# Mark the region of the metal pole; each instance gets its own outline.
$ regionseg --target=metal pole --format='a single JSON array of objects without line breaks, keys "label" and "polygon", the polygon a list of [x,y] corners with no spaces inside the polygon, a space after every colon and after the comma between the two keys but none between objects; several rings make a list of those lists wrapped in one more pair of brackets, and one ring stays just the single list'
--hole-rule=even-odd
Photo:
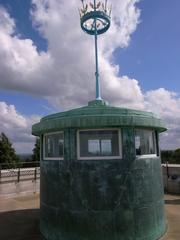
[{"label": "metal pole", "polygon": [[37,178],[37,170],[35,166],[34,177],[35,182]]},{"label": "metal pole", "polygon": [[18,168],[18,169],[17,182],[21,181],[20,180],[20,168]]},{"label": "metal pole", "polygon": [[167,193],[168,191],[168,187],[169,183],[168,185],[169,177],[169,170],[168,161],[166,161],[166,175],[167,175],[166,179],[167,183],[166,181],[167,187]]},{"label": "metal pole", "polygon": [[[99,77],[98,61],[98,53],[97,38],[97,22],[95,17],[94,21],[95,19],[95,53],[96,69],[95,75],[96,77],[96,100],[101,100],[100,86]],[[96,12],[96,0],[94,0],[94,9]]]}]

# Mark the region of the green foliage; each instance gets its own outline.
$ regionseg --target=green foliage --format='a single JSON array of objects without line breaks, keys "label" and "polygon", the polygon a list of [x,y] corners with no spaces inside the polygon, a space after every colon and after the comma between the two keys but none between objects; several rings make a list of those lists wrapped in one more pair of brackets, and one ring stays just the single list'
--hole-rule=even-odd
[{"label": "green foliage", "polygon": [[180,164],[180,149],[176,149],[173,153],[173,157],[172,155],[174,162],[174,163],[179,164]]},{"label": "green foliage", "polygon": [[161,151],[161,157],[162,163],[166,163],[167,162],[171,164],[180,164],[180,147],[179,149],[173,150],[165,150]]},{"label": "green foliage", "polygon": [[19,158],[16,154],[14,148],[13,148],[11,143],[6,135],[2,132],[0,135],[0,162],[1,164],[5,164],[10,167],[15,167],[17,166],[19,162]]},{"label": "green foliage", "polygon": [[38,138],[36,138],[36,140],[33,151],[32,160],[33,161],[40,161],[40,139]]}]

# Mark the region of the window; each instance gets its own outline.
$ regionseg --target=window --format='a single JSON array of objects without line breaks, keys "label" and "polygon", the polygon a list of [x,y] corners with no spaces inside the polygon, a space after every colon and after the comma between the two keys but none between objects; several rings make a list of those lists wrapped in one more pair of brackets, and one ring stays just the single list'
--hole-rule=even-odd
[{"label": "window", "polygon": [[47,160],[56,159],[58,160],[63,159],[64,140],[64,136],[62,132],[58,132],[56,133],[49,133],[44,135],[44,159]]},{"label": "window", "polygon": [[156,154],[157,152],[156,148],[156,144],[155,131],[142,129],[136,129],[135,132],[135,141],[136,155],[147,155]]},{"label": "window", "polygon": [[80,130],[78,133],[78,159],[107,159],[120,158],[121,156],[121,146],[120,131],[118,130]]}]

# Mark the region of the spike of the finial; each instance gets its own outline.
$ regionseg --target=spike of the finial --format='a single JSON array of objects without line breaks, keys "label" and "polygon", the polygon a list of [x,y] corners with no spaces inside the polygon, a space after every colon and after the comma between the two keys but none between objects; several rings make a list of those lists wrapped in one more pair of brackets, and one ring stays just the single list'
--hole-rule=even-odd
[{"label": "spike of the finial", "polygon": [[78,11],[81,19],[81,12],[79,8],[78,9]]},{"label": "spike of the finial", "polygon": [[90,2],[89,4],[92,9],[94,10],[94,5]]},{"label": "spike of the finial", "polygon": [[112,8],[112,4],[111,4],[109,12],[109,18],[111,16]]},{"label": "spike of the finial", "polygon": [[105,0],[105,12],[107,12],[107,0]]},{"label": "spike of the finial", "polygon": [[98,10],[99,6],[100,8],[101,2],[99,2],[96,7]]},{"label": "spike of the finial", "polygon": [[85,8],[84,5],[84,0],[81,0],[83,6],[83,10]]}]

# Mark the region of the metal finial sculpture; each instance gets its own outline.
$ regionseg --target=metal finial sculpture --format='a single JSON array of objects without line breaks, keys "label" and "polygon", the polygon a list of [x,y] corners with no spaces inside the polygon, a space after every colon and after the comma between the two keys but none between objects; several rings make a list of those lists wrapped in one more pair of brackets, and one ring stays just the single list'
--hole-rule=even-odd
[{"label": "metal finial sculpture", "polygon": [[100,2],[96,3],[96,0],[94,0],[94,3],[85,3],[85,0],[81,0],[82,4],[82,9],[79,10],[80,15],[81,27],[85,32],[91,35],[95,35],[95,52],[96,70],[95,74],[96,78],[96,100],[101,100],[100,84],[99,79],[98,59],[98,51],[97,40],[97,36],[104,33],[109,29],[110,25],[110,19],[111,11],[112,7],[109,8],[107,5],[107,0],[103,2],[99,1]]}]

